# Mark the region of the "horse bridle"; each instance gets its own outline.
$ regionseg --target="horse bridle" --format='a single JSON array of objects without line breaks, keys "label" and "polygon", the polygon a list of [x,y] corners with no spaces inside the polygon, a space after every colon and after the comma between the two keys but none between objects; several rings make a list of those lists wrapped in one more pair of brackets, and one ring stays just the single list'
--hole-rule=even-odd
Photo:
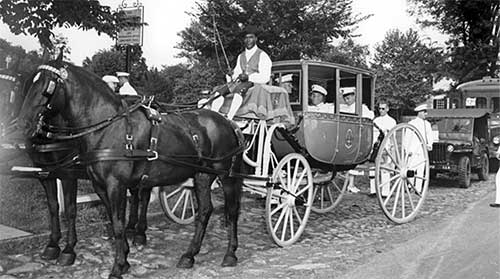
[{"label": "horse bridle", "polygon": [[33,84],[38,79],[42,71],[44,70],[52,73],[52,77],[49,81],[47,86],[41,94],[47,99],[41,111],[37,115],[37,124],[36,129],[33,134],[43,134],[43,127],[45,124],[44,120],[48,114],[53,111],[53,101],[55,98],[55,93],[58,86],[60,85],[64,86],[64,81],[67,77],[67,73],[64,66],[60,69],[59,69],[49,65],[41,65],[37,68],[39,71],[33,79]]}]

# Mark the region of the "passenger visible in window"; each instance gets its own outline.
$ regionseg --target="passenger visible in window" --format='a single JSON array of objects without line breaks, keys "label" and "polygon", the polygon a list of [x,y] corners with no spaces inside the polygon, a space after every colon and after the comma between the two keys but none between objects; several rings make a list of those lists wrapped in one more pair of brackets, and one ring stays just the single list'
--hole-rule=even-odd
[{"label": "passenger visible in window", "polygon": [[[344,104],[340,104],[340,112],[354,114],[356,113],[356,97],[355,92],[356,94],[356,88],[354,87],[342,87],[344,88],[340,88],[340,95],[341,93],[344,101]],[[374,113],[364,104],[362,104],[362,117],[373,119],[374,117]]]},{"label": "passenger visible in window", "polygon": [[308,111],[313,112],[334,113],[335,109],[334,105],[331,103],[325,103],[325,101],[327,94],[327,90],[323,87],[319,85],[313,85],[311,91],[309,98],[310,98],[310,104],[308,107]]}]

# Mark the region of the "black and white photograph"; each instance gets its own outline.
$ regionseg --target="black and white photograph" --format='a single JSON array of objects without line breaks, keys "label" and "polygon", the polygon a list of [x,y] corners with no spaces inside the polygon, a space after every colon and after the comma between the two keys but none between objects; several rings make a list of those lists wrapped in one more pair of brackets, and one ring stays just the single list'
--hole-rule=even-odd
[{"label": "black and white photograph", "polygon": [[221,279],[287,278],[296,279],[500,279],[500,2],[496,0],[21,0],[0,0],[0,279],[129,279],[138,278]]}]

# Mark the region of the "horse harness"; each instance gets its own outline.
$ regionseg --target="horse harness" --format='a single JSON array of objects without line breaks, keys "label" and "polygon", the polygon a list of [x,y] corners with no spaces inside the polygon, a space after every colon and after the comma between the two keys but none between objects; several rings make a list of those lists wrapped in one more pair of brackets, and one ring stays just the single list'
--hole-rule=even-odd
[{"label": "horse harness", "polygon": [[[159,124],[162,120],[162,115],[155,109],[151,107],[155,96],[144,97],[130,105],[123,99],[121,101],[124,109],[115,115],[97,123],[84,127],[63,127],[50,125],[45,122],[44,118],[53,108],[52,102],[54,98],[55,89],[59,85],[65,86],[64,81],[67,77],[67,73],[65,67],[58,69],[48,65],[43,65],[38,67],[39,70],[46,70],[56,75],[55,81],[51,80],[42,95],[47,98],[44,108],[38,115],[37,128],[34,134],[40,134],[46,138],[58,141],[79,138],[107,127],[113,123],[123,118],[126,120],[125,149],[99,149],[76,155],[64,161],[59,162],[52,167],[54,170],[74,164],[80,164],[84,165],[104,161],[118,161],[122,160],[133,161],[147,160],[147,162],[140,180],[140,186],[148,179],[152,161],[159,160],[178,166],[194,168],[201,172],[211,173],[219,175],[231,175],[232,166],[229,171],[223,170],[218,170],[200,165],[199,163],[203,161],[210,161],[215,162],[225,160],[232,157],[234,162],[236,155],[242,153],[245,147],[238,127],[233,125],[234,131],[238,139],[238,147],[227,154],[218,158],[204,157],[202,153],[198,136],[192,129],[188,128],[188,132],[195,147],[197,155],[171,155],[167,156],[159,154],[157,150],[158,137],[160,130]],[[135,149],[133,145],[133,130],[130,117],[131,113],[141,109],[151,124],[149,146],[147,150],[139,149]],[[186,119],[181,115],[176,113],[179,119],[184,122],[184,127],[190,127]],[[191,163],[194,159],[195,163]]]}]

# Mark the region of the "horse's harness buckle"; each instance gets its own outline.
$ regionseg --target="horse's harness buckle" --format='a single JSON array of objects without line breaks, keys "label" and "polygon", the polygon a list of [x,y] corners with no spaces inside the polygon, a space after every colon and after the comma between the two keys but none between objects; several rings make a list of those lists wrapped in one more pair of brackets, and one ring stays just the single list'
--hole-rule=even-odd
[{"label": "horse's harness buckle", "polygon": [[158,152],[153,150],[149,150],[147,151],[153,153],[153,157],[147,157],[148,162],[149,161],[153,161],[158,159]]}]

